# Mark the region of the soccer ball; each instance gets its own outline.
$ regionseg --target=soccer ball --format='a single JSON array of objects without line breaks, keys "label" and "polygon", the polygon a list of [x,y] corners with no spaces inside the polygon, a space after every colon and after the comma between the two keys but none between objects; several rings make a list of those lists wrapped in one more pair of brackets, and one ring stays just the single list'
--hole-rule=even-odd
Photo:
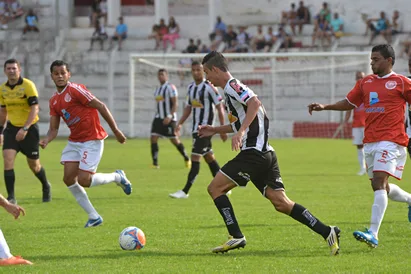
[{"label": "soccer ball", "polygon": [[145,246],[146,240],[144,232],[140,229],[136,227],[130,227],[125,228],[120,234],[119,239],[119,241],[120,247],[124,250],[139,250],[143,248]]}]

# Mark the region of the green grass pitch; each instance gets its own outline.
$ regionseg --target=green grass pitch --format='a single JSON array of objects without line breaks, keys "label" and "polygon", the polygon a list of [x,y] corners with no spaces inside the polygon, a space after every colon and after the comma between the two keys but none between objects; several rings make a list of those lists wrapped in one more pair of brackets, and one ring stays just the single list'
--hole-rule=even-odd
[{"label": "green grass pitch", "polygon": [[[157,170],[150,169],[151,160],[149,140],[129,140],[124,146],[107,139],[104,154],[98,172],[111,172],[117,169],[124,169],[133,184],[133,194],[127,197],[115,183],[87,190],[90,200],[104,219],[104,226],[84,229],[88,217],[78,205],[62,181],[63,167],[59,164],[60,154],[67,140],[57,140],[51,143],[47,149],[41,151],[41,160],[52,186],[53,201],[44,205],[41,201],[41,185],[29,170],[24,157],[20,154],[16,161],[16,199],[26,209],[27,215],[16,222],[4,210],[0,210],[1,226],[13,254],[20,255],[32,261],[35,265],[1,268],[0,273],[284,273],[288,272],[321,273],[410,273],[411,235],[411,225],[407,220],[407,205],[390,202],[380,232],[380,247],[372,250],[352,237],[352,231],[369,226],[373,195],[367,176],[359,177],[355,174],[358,170],[356,149],[349,140],[330,140],[296,139],[292,140],[271,140],[272,144],[276,150],[288,196],[293,200],[303,205],[325,223],[339,226],[342,230],[340,255],[333,257],[329,256],[329,249],[325,241],[306,227],[286,216],[276,212],[271,204],[261,196],[251,183],[245,188],[235,188],[230,198],[241,228],[248,240],[245,249],[231,251],[226,254],[212,254],[210,249],[226,240],[227,232],[222,219],[205,189],[212,178],[207,165],[202,161],[199,175],[187,200],[173,200],[167,195],[184,187],[188,171],[176,149],[166,140],[160,140],[159,164],[161,168]],[[118,243],[118,235],[126,226],[137,226],[145,232],[147,240],[146,246],[140,251],[122,251]],[[218,138],[214,138],[214,150],[220,166],[237,154],[231,150],[230,142],[224,143]],[[398,183],[404,190],[411,191],[411,170],[406,166],[403,180]],[[185,139],[186,150],[191,151],[191,139]],[[5,195],[5,186],[1,183],[0,190]]]}]

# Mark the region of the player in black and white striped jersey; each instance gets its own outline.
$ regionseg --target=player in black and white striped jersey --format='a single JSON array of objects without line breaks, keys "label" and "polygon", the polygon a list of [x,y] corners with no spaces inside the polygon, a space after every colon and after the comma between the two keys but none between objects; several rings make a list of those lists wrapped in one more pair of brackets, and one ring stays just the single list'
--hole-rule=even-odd
[{"label": "player in black and white striped jersey", "polygon": [[[214,120],[214,109],[217,108],[218,117],[220,124],[224,126],[224,111],[222,98],[217,89],[210,83],[204,79],[204,73],[202,64],[195,60],[191,65],[191,71],[194,81],[188,87],[186,106],[182,116],[177,124],[176,132],[177,137],[180,133],[181,127],[192,112],[193,125],[192,123],[192,131],[193,143],[191,155],[191,159],[192,165],[187,180],[186,184],[183,189],[169,195],[171,198],[188,198],[189,194],[188,193],[198,174],[200,169],[200,161],[202,156],[208,164],[213,177],[216,175],[220,168],[215,158],[212,148],[211,137],[199,138],[197,131],[199,125],[212,125]],[[227,140],[227,134],[223,132],[220,136],[223,141]]]},{"label": "player in black and white striped jersey", "polygon": [[221,53],[214,51],[205,56],[202,62],[208,80],[213,84],[224,88],[225,102],[227,108],[230,124],[216,127],[208,125],[199,127],[198,133],[200,137],[207,137],[217,134],[234,132],[232,139],[232,149],[241,151],[236,157],[224,165],[214,178],[208,187],[208,191],[225,222],[230,235],[229,240],[220,246],[213,249],[214,253],[223,252],[246,246],[246,240],[239,227],[230,200],[224,193],[237,186],[246,186],[250,179],[256,187],[274,206],[276,210],[288,215],[324,237],[331,249],[331,255],[337,255],[339,251],[339,237],[340,231],[338,227],[325,225],[313,215],[304,207],[292,201],[286,196],[275,152],[268,142],[269,122],[264,107],[252,90],[233,77],[228,70],[227,60]]},{"label": "player in black and white striped jersey", "polygon": [[159,137],[164,137],[169,138],[183,157],[187,168],[191,168],[191,162],[185,151],[184,146],[174,132],[177,118],[176,112],[177,108],[177,99],[178,93],[176,87],[168,82],[168,74],[166,69],[159,69],[158,74],[158,79],[161,85],[154,93],[156,104],[156,110],[155,117],[152,123],[151,134],[151,151],[153,168],[159,168],[158,161],[158,141]]}]

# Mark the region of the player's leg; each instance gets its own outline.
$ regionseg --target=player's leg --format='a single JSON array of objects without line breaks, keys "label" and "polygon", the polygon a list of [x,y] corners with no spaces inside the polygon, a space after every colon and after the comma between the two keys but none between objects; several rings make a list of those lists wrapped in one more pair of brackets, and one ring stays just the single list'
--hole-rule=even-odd
[{"label": "player's leg", "polygon": [[212,145],[211,138],[202,138],[207,144],[206,154],[204,155],[204,159],[207,163],[211,172],[211,173],[214,178],[220,169],[220,167],[218,163],[212,150]]},{"label": "player's leg", "polygon": [[353,144],[357,146],[357,157],[360,167],[360,171],[356,174],[361,176],[366,173],[366,169],[364,151],[363,144],[364,132],[364,128],[362,127],[352,128],[353,142]]},{"label": "player's leg", "polygon": [[183,157],[187,168],[191,168],[191,161],[186,152],[183,144],[175,134],[176,121],[171,121],[170,124],[164,126],[163,129],[163,136],[169,138],[171,142],[176,148]]},{"label": "player's leg", "polygon": [[150,142],[151,144],[151,148],[152,164],[153,168],[159,168],[158,161],[158,155],[159,149],[158,144],[158,140],[161,135],[162,122],[161,119],[155,118],[152,123],[151,132]]},{"label": "player's leg", "polygon": [[[66,161],[64,164],[64,175],[63,180],[66,185],[78,203],[88,215],[88,220],[85,227],[97,226],[102,224],[103,220],[97,212],[91,203],[86,192],[82,186],[77,182],[77,177],[79,169],[79,162],[73,162]],[[67,157],[67,153],[65,156]]]},{"label": "player's leg", "polygon": [[123,170],[117,170],[111,173],[94,173],[96,172],[103,153],[104,147],[104,140],[92,140],[80,144],[80,155],[82,155],[81,159],[79,163],[78,179],[78,183],[83,187],[92,187],[111,183],[115,183],[122,188],[126,195],[130,195],[132,190],[132,186],[130,182],[127,178]]},{"label": "player's leg", "polygon": [[20,149],[22,153],[26,156],[28,164],[31,170],[39,180],[42,185],[42,198],[43,202],[50,202],[51,200],[50,185],[47,179],[45,169],[40,165],[39,154],[39,141],[40,141],[38,125],[35,124],[30,127],[24,140],[20,142]]},{"label": "player's leg", "polygon": [[[338,227],[330,226],[324,224],[305,207],[289,199],[285,192],[285,190],[281,176],[276,154],[273,152],[266,152],[262,157],[264,161],[260,165],[261,167],[257,173],[251,173],[251,179],[253,183],[266,198],[272,203],[276,210],[291,217],[297,221],[305,225],[315,232],[323,237],[327,242],[331,249],[331,255],[337,255],[339,251],[339,237],[340,231]],[[257,157],[254,161],[258,163]]]},{"label": "player's leg", "polygon": [[9,149],[5,147],[6,143],[6,140],[3,146],[3,151],[4,173],[4,177],[7,193],[8,193],[7,200],[12,203],[16,204],[15,193],[15,181],[14,162],[17,154],[17,150],[13,149]]},{"label": "player's leg", "polygon": [[1,229],[0,230],[0,266],[14,265],[25,264],[29,265],[33,264],[29,261],[22,258],[18,256],[13,256],[10,251],[9,247]]},{"label": "player's leg", "polygon": [[180,198],[188,198],[189,194],[188,194],[199,172],[200,168],[200,164],[201,156],[200,154],[196,154],[192,152],[191,157],[191,162],[192,164],[190,170],[188,174],[186,183],[183,189],[178,191],[174,193],[169,194],[170,197],[179,199]]}]

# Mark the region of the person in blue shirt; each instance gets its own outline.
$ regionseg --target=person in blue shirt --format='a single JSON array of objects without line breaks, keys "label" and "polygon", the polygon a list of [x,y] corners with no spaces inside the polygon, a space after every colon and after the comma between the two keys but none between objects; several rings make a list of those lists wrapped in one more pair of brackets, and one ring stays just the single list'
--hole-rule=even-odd
[{"label": "person in blue shirt", "polygon": [[122,41],[127,38],[127,34],[128,28],[124,21],[123,17],[119,17],[119,23],[116,27],[115,33],[111,39],[110,44],[110,48],[112,48],[112,45],[113,41],[118,41],[118,50],[121,50],[122,45]]},{"label": "person in blue shirt", "polygon": [[213,41],[214,41],[216,35],[216,31],[219,30],[221,31],[223,35],[225,34],[226,30],[226,26],[224,22],[222,22],[222,20],[220,16],[218,16],[217,19],[214,29],[214,30],[209,36],[210,40]]},{"label": "person in blue shirt", "polygon": [[23,30],[23,34],[25,34],[29,31],[32,31],[39,32],[38,25],[38,18],[37,16],[31,8],[28,12],[28,13],[25,18],[26,25]]}]

